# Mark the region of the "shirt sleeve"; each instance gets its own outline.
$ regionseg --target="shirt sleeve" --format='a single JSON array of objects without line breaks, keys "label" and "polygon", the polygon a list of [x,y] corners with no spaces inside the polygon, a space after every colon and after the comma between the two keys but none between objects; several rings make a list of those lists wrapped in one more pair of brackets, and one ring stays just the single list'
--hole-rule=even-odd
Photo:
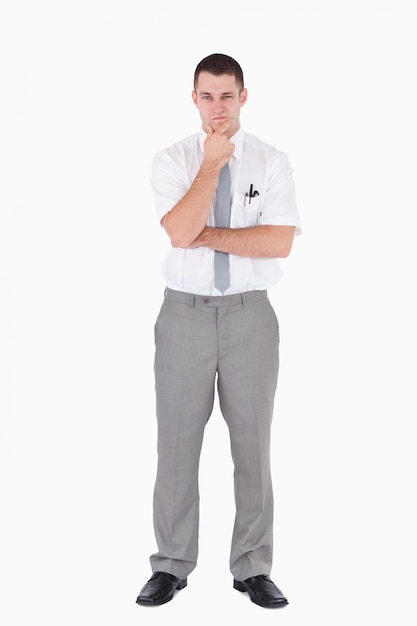
[{"label": "shirt sleeve", "polygon": [[152,163],[151,174],[151,186],[154,194],[157,217],[161,220],[178,202],[185,194],[189,188],[188,181],[184,179],[184,176],[176,165],[175,161],[171,157],[166,151],[162,151],[156,154]]},{"label": "shirt sleeve", "polygon": [[296,227],[296,235],[300,235],[302,231],[301,223],[296,200],[295,184],[293,178],[293,172],[287,154],[276,150],[269,164],[267,186],[265,197],[259,216],[259,223],[266,225],[290,225]]}]

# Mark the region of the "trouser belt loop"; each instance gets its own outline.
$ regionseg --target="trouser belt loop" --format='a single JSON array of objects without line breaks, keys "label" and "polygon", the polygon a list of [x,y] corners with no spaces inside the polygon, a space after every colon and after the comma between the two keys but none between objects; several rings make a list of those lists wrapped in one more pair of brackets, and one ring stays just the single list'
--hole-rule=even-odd
[{"label": "trouser belt loop", "polygon": [[245,295],[246,295],[243,291],[241,294],[242,306],[245,306],[246,302],[246,298]]}]

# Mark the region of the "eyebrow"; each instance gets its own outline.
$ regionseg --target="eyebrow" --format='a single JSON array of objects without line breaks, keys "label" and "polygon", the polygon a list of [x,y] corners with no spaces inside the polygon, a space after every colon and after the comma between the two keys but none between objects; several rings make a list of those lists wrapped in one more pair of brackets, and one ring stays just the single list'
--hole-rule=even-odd
[{"label": "eyebrow", "polygon": [[[200,95],[208,95],[212,96],[213,94],[210,92],[202,91],[201,90]],[[220,94],[218,94],[222,96],[227,95],[233,95],[233,92],[224,92]]]}]

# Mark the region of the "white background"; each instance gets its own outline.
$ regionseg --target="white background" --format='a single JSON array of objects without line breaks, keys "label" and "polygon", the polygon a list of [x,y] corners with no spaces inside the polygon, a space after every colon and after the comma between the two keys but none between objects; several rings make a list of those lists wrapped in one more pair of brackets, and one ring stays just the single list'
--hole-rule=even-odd
[{"label": "white background", "polygon": [[[412,0],[289,0],[206,3],[185,0],[145,3],[125,0],[5,1],[0,9],[1,205],[0,244],[1,506],[1,622],[10,626],[38,623],[45,626],[185,623],[221,618],[227,609],[235,620],[329,625],[416,624],[415,460],[416,262],[414,227],[416,207],[416,25]],[[233,520],[232,472],[227,431],[217,407],[207,427],[201,463],[200,559],[187,588],[162,608],[146,609],[135,604],[136,595],[150,575],[149,554],[155,549],[151,506],[156,457],[153,375],[153,326],[162,298],[161,261],[168,242],[156,220],[149,178],[153,152],[197,131],[200,119],[191,99],[193,71],[199,60],[214,51],[233,55],[242,65],[250,97],[240,117],[244,128],[288,153],[293,167],[304,232],[283,264],[284,278],[270,294],[281,325],[281,363],[272,448],[276,510],[274,579],[291,601],[280,613],[259,608],[233,589],[227,561]]]}]

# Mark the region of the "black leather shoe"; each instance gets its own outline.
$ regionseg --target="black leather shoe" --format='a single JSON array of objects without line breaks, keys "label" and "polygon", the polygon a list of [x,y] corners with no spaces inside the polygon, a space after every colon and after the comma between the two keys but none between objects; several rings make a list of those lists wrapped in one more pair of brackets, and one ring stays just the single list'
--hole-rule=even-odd
[{"label": "black leather shoe", "polygon": [[155,572],[142,589],[136,601],[139,604],[151,606],[160,605],[170,601],[173,597],[175,590],[180,590],[187,586],[187,578],[183,579],[180,579],[168,573],[162,572]]},{"label": "black leather shoe", "polygon": [[288,600],[284,596],[280,590],[273,582],[268,575],[259,575],[247,579],[243,581],[238,581],[234,579],[233,587],[242,592],[248,591],[251,601],[260,606],[268,608],[276,608],[284,606],[288,604]]}]

